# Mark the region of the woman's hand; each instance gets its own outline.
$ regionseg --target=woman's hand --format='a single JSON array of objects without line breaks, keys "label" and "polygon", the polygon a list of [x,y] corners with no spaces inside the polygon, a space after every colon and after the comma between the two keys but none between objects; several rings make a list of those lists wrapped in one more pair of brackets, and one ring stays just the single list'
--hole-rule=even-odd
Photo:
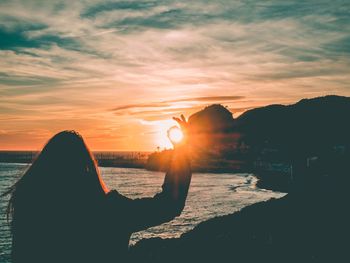
[{"label": "woman's hand", "polygon": [[174,141],[169,135],[172,128],[173,130],[176,126],[169,129],[168,132],[168,137],[175,148],[176,147],[184,145],[187,145],[188,140],[189,126],[189,125],[184,116],[185,115],[181,115],[180,118],[174,117],[173,118],[179,125],[183,135],[183,138],[178,142]]}]

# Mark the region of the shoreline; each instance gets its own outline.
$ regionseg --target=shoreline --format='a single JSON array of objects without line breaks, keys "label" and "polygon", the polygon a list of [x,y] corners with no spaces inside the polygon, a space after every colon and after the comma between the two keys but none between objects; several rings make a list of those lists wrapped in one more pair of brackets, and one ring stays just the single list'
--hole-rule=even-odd
[{"label": "shoreline", "polygon": [[[228,173],[253,173],[258,179],[257,186],[260,188],[280,192],[289,192],[291,184],[288,182],[283,174],[277,174],[273,176],[257,171],[248,161],[240,160],[211,159],[213,160],[196,160],[192,161],[192,172],[197,173],[213,173],[217,174]],[[130,152],[123,153],[118,152],[93,152],[94,155],[97,161],[98,167],[111,168],[125,168],[144,169],[148,171],[161,172],[166,172],[168,160],[152,159],[152,155],[159,156],[164,154],[160,153]],[[0,151],[0,163],[7,163],[30,164],[34,160],[38,153],[37,151]]]},{"label": "shoreline", "polygon": [[[147,164],[142,164],[134,163],[136,164],[129,163],[109,164],[102,164],[98,163],[99,168],[100,167],[107,168],[126,168],[143,169],[148,171],[161,172],[165,172],[165,170],[157,169],[153,169],[147,168]],[[253,172],[249,170],[239,169],[235,169],[215,168],[203,168],[201,169],[192,169],[192,172],[197,173],[213,173],[217,174],[232,173],[253,173]],[[30,162],[8,161],[4,161],[0,160],[0,164],[17,164],[28,165],[32,163]]]},{"label": "shoreline", "polygon": [[[119,163],[114,163],[110,164],[106,163],[102,163],[98,162],[98,166],[100,167],[107,168],[126,168],[143,169],[148,171],[161,172],[166,172],[166,170],[160,169],[155,169],[147,168],[147,165],[142,163],[129,163],[125,162]],[[192,168],[192,172],[197,173],[213,173],[217,174],[232,173],[252,173],[254,172],[248,169],[242,169],[220,168],[208,167],[206,168]],[[16,160],[12,161],[7,161],[0,160],[0,164],[15,164],[30,165],[31,163],[32,162],[24,161],[20,161]]]}]

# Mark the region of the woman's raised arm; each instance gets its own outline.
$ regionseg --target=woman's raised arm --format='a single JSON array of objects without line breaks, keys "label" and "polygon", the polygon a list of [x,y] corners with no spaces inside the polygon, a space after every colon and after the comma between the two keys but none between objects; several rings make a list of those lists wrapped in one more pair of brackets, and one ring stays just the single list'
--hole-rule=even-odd
[{"label": "woman's raised arm", "polygon": [[[120,210],[121,215],[117,218],[123,217],[131,232],[136,232],[167,222],[180,215],[184,207],[188,192],[192,175],[191,170],[187,143],[185,141],[179,145],[174,145],[174,149],[168,170],[165,176],[164,182],[162,186],[162,191],[151,198],[130,199],[120,194],[116,191],[110,191],[108,198],[111,205]],[[187,124],[182,116],[182,120],[176,118],[184,132]]]}]

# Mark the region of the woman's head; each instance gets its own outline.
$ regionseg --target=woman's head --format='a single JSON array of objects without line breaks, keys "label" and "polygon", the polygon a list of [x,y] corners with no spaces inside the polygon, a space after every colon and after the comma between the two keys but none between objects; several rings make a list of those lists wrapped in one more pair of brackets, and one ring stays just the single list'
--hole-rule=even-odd
[{"label": "woman's head", "polygon": [[103,196],[108,191],[100,177],[96,163],[92,155],[81,136],[76,131],[62,131],[51,138],[33,163],[18,182],[14,185],[10,192],[12,193],[10,202],[11,210],[16,210],[16,206],[23,204],[27,200],[35,201],[40,204],[41,200],[46,202],[51,201],[74,204],[74,199],[96,200]]}]

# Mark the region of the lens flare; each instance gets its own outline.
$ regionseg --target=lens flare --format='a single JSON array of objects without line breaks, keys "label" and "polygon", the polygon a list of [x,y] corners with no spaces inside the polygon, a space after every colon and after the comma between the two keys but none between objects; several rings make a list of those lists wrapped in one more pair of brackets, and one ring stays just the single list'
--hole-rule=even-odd
[{"label": "lens flare", "polygon": [[168,132],[168,136],[170,140],[174,143],[180,143],[183,138],[183,134],[180,128],[179,128],[175,126],[171,128],[170,128]]}]

